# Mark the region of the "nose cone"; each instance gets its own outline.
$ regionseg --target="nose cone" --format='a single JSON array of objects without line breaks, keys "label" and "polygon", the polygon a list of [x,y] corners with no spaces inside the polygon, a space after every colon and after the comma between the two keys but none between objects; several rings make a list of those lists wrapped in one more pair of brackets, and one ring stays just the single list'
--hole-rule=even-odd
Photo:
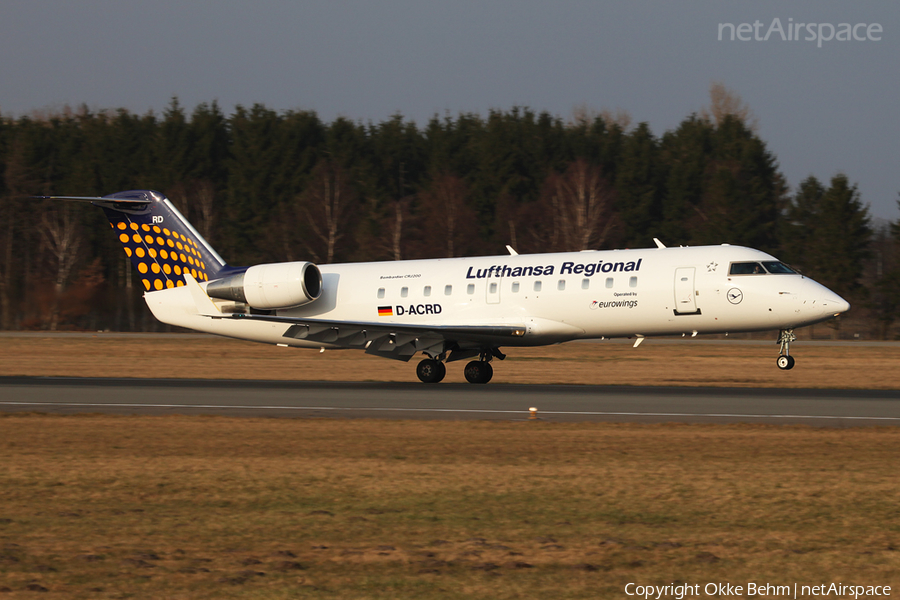
[{"label": "nose cone", "polygon": [[835,294],[822,300],[823,309],[828,313],[836,316],[849,310],[850,304],[841,297]]},{"label": "nose cone", "polygon": [[803,309],[799,312],[805,316],[806,325],[833,318],[849,310],[851,306],[846,300],[830,289],[810,279],[805,279],[803,294]]}]

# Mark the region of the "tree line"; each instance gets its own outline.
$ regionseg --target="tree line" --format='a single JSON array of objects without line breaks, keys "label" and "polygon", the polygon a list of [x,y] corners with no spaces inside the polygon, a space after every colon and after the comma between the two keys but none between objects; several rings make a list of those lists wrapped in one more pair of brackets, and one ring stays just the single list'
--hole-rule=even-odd
[{"label": "tree line", "polygon": [[713,86],[710,108],[688,116],[675,128],[656,136],[645,122],[632,127],[626,115],[581,111],[570,119],[519,107],[482,114],[437,115],[421,126],[398,114],[381,122],[359,122],[341,117],[327,123],[310,110],[275,111],[259,104],[225,115],[216,103],[202,103],[189,112],[175,98],[161,114],[79,109],[0,120],[0,328],[13,329],[155,330],[160,327],[144,309],[127,260],[100,211],[85,206],[28,199],[32,195],[102,195],[129,189],[155,189],[165,193],[231,265],[306,259],[319,263],[442,257],[503,253],[506,243],[522,253],[649,246],[655,236],[669,245],[740,244],[768,251],[848,298],[872,337],[892,336],[900,298],[900,221],[887,228],[875,228],[854,182],[841,173],[824,182],[811,176],[791,191],[745,108],[734,97]]}]

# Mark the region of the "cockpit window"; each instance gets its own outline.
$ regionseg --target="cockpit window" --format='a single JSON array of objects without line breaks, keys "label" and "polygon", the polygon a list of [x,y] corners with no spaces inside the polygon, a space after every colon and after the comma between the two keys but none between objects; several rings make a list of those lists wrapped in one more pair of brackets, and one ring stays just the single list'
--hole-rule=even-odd
[{"label": "cockpit window", "polygon": [[762,263],[769,273],[776,274],[796,274],[796,272],[791,268],[783,263],[775,261],[768,261]]},{"label": "cockpit window", "polygon": [[774,274],[796,274],[795,271],[783,263],[776,261],[765,261],[761,263],[757,262],[746,262],[732,263],[730,269],[729,274],[734,275],[744,275],[765,274],[769,273]]},{"label": "cockpit window", "polygon": [[760,263],[756,262],[741,262],[737,263],[732,263],[730,269],[729,274],[734,275],[742,275],[763,274],[767,273]]}]

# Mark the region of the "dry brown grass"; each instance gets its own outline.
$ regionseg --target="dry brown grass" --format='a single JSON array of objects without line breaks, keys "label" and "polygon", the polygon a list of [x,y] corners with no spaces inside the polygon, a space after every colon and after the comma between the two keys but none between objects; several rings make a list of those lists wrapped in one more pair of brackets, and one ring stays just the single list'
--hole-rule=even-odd
[{"label": "dry brown grass", "polygon": [[[787,373],[775,368],[776,344],[748,345],[726,341],[719,343],[656,343],[651,338],[636,350],[624,343],[571,343],[553,347],[507,349],[508,359],[495,365],[494,382],[638,385],[691,385],[826,388],[830,387],[900,389],[900,346],[861,346],[850,342],[836,346],[794,344],[797,366]],[[8,337],[0,340],[0,375],[209,378],[371,381],[415,381],[414,361],[405,363],[370,356],[358,351],[326,351],[286,348],[214,337],[177,339],[154,336],[123,338],[100,335],[93,337]],[[446,381],[464,381],[461,362],[449,364]]]},{"label": "dry brown grass", "polygon": [[[0,416],[0,596],[59,598],[623,598],[626,582],[654,583],[727,581],[816,584],[833,581],[900,586],[900,481],[896,478],[900,428],[825,430],[802,427],[235,419],[208,417]],[[788,374],[774,368],[775,346],[656,344],[651,340],[636,350],[621,344],[577,344],[515,351],[495,369],[495,382],[900,388],[897,347],[797,345],[798,366]],[[350,352],[317,353],[214,338],[98,338],[3,338],[0,342],[0,375],[148,376],[176,377],[410,381],[413,366]],[[460,365],[451,365],[447,380],[462,381]]]},{"label": "dry brown grass", "polygon": [[324,420],[19,415],[0,417],[0,588],[4,598],[29,598],[42,588],[41,598],[624,598],[625,583],[771,582],[780,584],[838,582],[900,586],[900,482],[897,477],[900,428],[816,429],[805,427]]}]

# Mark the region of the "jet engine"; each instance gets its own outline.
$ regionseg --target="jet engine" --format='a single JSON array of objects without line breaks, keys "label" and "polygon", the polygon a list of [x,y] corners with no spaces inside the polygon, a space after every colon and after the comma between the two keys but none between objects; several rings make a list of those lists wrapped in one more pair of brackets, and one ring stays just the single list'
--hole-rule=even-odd
[{"label": "jet engine", "polygon": [[245,272],[209,282],[205,291],[210,297],[244,303],[255,309],[282,309],[300,306],[313,301],[320,296],[322,289],[322,276],[317,266],[308,262],[288,262],[257,265],[248,268]]}]

